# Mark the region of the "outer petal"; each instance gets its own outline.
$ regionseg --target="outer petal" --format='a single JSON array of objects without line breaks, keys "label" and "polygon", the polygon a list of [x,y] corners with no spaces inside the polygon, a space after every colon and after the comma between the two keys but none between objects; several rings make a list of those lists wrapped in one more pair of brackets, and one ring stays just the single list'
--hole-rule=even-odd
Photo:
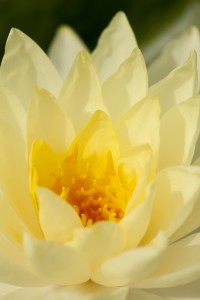
[{"label": "outer petal", "polygon": [[149,292],[141,290],[135,289],[131,289],[126,300],[135,300],[133,299],[138,300],[167,300],[168,298],[167,299],[158,295],[154,294],[157,292],[153,290],[154,291]]},{"label": "outer petal", "polygon": [[99,39],[97,46],[92,55],[93,60],[97,68],[99,74],[102,81],[104,81],[114,73],[115,73],[122,62],[130,55],[132,51],[137,45],[136,39],[129,23],[124,13],[119,11],[112,20],[108,26],[103,32]]},{"label": "outer petal", "polygon": [[6,46],[5,55],[2,61],[1,68],[1,75],[0,84],[4,85],[14,92],[22,102],[26,108],[34,85],[39,85],[57,95],[61,87],[61,80],[57,72],[50,61],[46,55],[30,38],[20,31],[16,29],[12,29],[8,38]]},{"label": "outer petal", "polygon": [[185,62],[192,51],[195,50],[198,56],[198,70],[200,74],[200,60],[199,56],[200,50],[200,40],[199,31],[197,27],[194,26],[187,29],[182,35],[175,39],[170,42],[164,49],[161,53],[152,63],[149,67],[148,71],[150,79],[150,83],[152,84],[158,81],[163,78],[171,71],[175,68],[181,65]]},{"label": "outer petal", "polygon": [[50,241],[65,242],[72,237],[73,230],[78,227],[82,227],[82,224],[80,218],[72,207],[72,206],[65,202],[60,198],[48,190],[47,189],[37,188],[37,197],[39,209],[39,219],[42,230],[46,239]]},{"label": "outer petal", "polygon": [[194,154],[196,142],[199,134],[200,128],[200,97],[196,96],[171,108],[163,117],[161,120],[160,139],[159,169],[174,165],[185,164],[190,164],[192,160]]},{"label": "outer petal", "polygon": [[30,198],[26,157],[25,156],[25,117],[25,111],[16,97],[5,89],[0,89],[0,95],[1,99],[0,104],[0,145],[1,143],[0,152],[0,161],[1,169],[0,176],[1,188],[6,196],[7,200],[11,202],[20,218],[35,235],[40,235],[40,229],[39,229],[33,205]]},{"label": "outer petal", "polygon": [[[10,286],[10,292],[9,290],[0,296],[0,300],[23,300],[21,299],[30,300],[42,300],[46,299],[51,300],[56,300],[59,298],[56,298],[55,293],[54,293],[52,288],[46,287],[24,288],[12,286]],[[2,288],[0,285],[0,289]]]},{"label": "outer petal", "polygon": [[75,230],[73,241],[69,244],[82,253],[86,258],[90,261],[94,268],[96,267],[106,259],[114,255],[117,255],[123,249],[124,245],[124,238],[123,233],[121,229],[116,222],[106,222],[102,221],[104,222],[99,222],[95,224],[90,228],[86,228],[80,229]]},{"label": "outer petal", "polygon": [[154,97],[147,97],[142,100],[132,107],[130,109],[127,113],[122,116],[116,124],[116,130],[118,135],[122,150],[124,151],[136,146],[144,144],[149,144],[154,154],[157,153],[159,145],[159,133],[160,117],[159,112],[160,112],[158,99]]},{"label": "outer petal", "polygon": [[165,297],[170,300],[181,300],[179,299],[189,300],[193,299],[194,300],[199,300],[200,298],[200,280],[198,280],[187,284],[173,287],[158,289],[152,289],[151,292],[154,292],[160,296]]},{"label": "outer petal", "polygon": [[59,101],[64,109],[71,119],[76,130],[78,130],[84,125],[91,115],[94,112],[99,109],[106,111],[102,100],[101,89],[101,85],[97,76],[96,71],[93,65],[87,52],[81,52],[77,57],[75,62],[66,79],[59,98]]},{"label": "outer petal", "polygon": [[173,234],[183,223],[187,218],[198,200],[199,195],[200,191],[200,171],[197,175],[194,168],[184,168],[178,167],[176,168],[170,168],[163,171],[159,173],[155,180],[155,185],[156,189],[154,198],[154,202],[151,216],[151,220],[147,232],[143,241],[145,243],[151,240],[161,230],[165,230],[169,236]]},{"label": "outer petal", "polygon": [[150,274],[158,265],[166,247],[166,240],[163,234],[159,234],[151,243],[145,247],[142,247],[127,251],[118,256],[112,257],[106,261],[98,268],[94,272],[91,277],[92,281],[107,286],[120,286],[130,284],[143,278]]},{"label": "outer petal", "polygon": [[149,95],[155,95],[159,97],[161,108],[161,114],[165,113],[168,109],[174,105],[184,101],[193,96],[197,94],[198,90],[198,82],[196,64],[196,54],[193,52],[188,60],[185,64],[174,70],[165,78],[154,85],[149,89]]},{"label": "outer petal", "polygon": [[12,240],[7,236],[6,235],[1,233],[0,236],[0,281],[6,283],[16,285],[26,286],[41,285],[44,283],[44,280],[40,278],[31,272],[29,267],[26,262],[24,254],[21,248]]},{"label": "outer petal", "polygon": [[143,57],[139,49],[135,48],[129,57],[123,62],[119,68],[116,73],[107,79],[104,83],[102,88],[103,90],[103,96],[105,103],[108,108],[110,114],[114,120],[118,119],[122,114],[126,112],[129,108],[147,95],[147,90],[148,82],[146,69]]},{"label": "outer petal", "polygon": [[24,245],[27,256],[33,269],[39,274],[54,284],[63,285],[68,285],[79,284],[88,281],[90,277],[90,268],[89,264],[85,258],[81,254],[70,247],[51,242],[44,241],[38,240],[34,240],[27,236],[25,236]]},{"label": "outer petal", "polygon": [[148,278],[133,285],[138,288],[153,288],[170,287],[174,286],[188,283],[194,281],[200,277],[200,232],[189,236],[177,242],[170,245],[165,253],[162,261],[159,266],[152,275]]},{"label": "outer petal", "polygon": [[38,88],[34,90],[29,109],[27,125],[28,135],[28,139],[29,149],[30,149],[34,140],[39,138],[44,140],[54,151],[59,152],[66,152],[72,141],[75,135],[73,127],[69,119],[56,102],[56,99],[48,91]]},{"label": "outer petal", "polygon": [[64,79],[68,73],[75,59],[77,54],[84,49],[87,50],[87,48],[83,41],[81,39],[77,34],[71,27],[64,25],[60,27],[59,27],[50,45],[48,52],[48,54],[51,60],[54,64],[56,68],[61,76],[62,79]]}]

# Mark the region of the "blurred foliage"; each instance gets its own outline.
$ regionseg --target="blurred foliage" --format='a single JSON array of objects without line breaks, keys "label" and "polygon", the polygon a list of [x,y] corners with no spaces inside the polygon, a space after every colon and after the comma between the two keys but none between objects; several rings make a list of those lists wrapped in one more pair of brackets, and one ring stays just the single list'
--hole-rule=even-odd
[{"label": "blurred foliage", "polygon": [[2,56],[6,39],[11,28],[14,27],[21,29],[32,38],[45,50],[46,50],[50,42],[57,27],[62,23],[66,23],[74,27],[77,32],[81,35],[90,48],[94,47],[100,33],[109,22],[112,17],[117,11],[122,10],[126,13],[133,28],[140,45],[144,43],[171,20],[177,16],[191,0],[142,0],[138,1],[134,0],[103,0],[99,1],[87,0],[43,0],[39,1],[35,0],[0,0],[0,58]]}]

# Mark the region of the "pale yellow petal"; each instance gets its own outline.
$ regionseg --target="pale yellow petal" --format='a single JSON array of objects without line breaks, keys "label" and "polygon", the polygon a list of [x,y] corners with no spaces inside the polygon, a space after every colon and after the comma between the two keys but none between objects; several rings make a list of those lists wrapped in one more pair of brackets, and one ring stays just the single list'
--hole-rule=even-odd
[{"label": "pale yellow petal", "polygon": [[39,220],[41,228],[44,234],[45,239],[51,241],[55,241],[64,243],[71,238],[76,227],[77,228],[83,227],[81,221],[78,215],[71,205],[64,201],[56,195],[50,191],[46,189],[42,188],[37,188],[36,192],[38,204],[39,216]]},{"label": "pale yellow petal", "polygon": [[60,75],[62,79],[64,79],[68,73],[75,59],[77,54],[84,49],[87,50],[87,47],[78,35],[71,27],[66,25],[61,25],[57,30],[48,50],[48,54],[51,60],[54,64]]},{"label": "pale yellow petal", "polygon": [[196,142],[199,134],[200,128],[200,97],[197,96],[190,99],[172,107],[163,117],[161,120],[160,137],[159,169],[161,169],[170,166],[182,164],[190,164],[192,160],[194,154]]},{"label": "pale yellow petal", "polygon": [[0,222],[0,231],[5,233],[18,243],[21,243],[24,232],[28,232],[28,230],[22,220],[19,216],[14,209],[14,208],[6,197],[1,191],[0,194],[0,212],[4,213],[1,213]]},{"label": "pale yellow petal", "polygon": [[197,63],[198,61],[198,71],[200,71],[200,59],[199,55],[200,51],[200,41],[199,30],[196,26],[192,26],[176,38],[170,41],[159,55],[153,60],[148,69],[149,76],[151,85],[157,82],[166,76],[171,71],[177,67],[185,63],[189,56],[191,52],[195,50],[197,54],[198,58]]},{"label": "pale yellow petal", "polygon": [[63,86],[58,100],[72,121],[74,126],[77,131],[87,122],[90,117],[95,111],[99,109],[105,111],[107,111],[103,103],[102,98],[101,84],[100,83],[94,66],[87,52],[83,51],[77,57],[65,81]]},{"label": "pale yellow petal", "polygon": [[141,247],[126,251],[120,255],[114,256],[106,261],[96,269],[93,273],[91,277],[92,281],[107,286],[121,286],[129,284],[136,282],[141,279],[153,272],[158,265],[166,247],[166,238],[161,232],[151,243],[145,247]]},{"label": "pale yellow petal", "polygon": [[187,218],[191,212],[194,206],[198,200],[198,195],[200,191],[200,171],[198,175],[193,168],[176,167],[166,169],[159,173],[155,180],[155,193],[153,202],[153,206],[150,223],[146,234],[143,241],[145,243],[149,241],[154,237],[155,237],[160,230],[165,230],[168,236],[172,235],[183,223]]},{"label": "pale yellow petal", "polygon": [[117,223],[113,222],[106,222],[103,221],[95,223],[92,227],[88,228],[79,229],[75,230],[73,241],[69,244],[82,253],[91,263],[94,269],[101,263],[108,258],[118,254],[123,249],[124,243],[124,238],[123,233]]},{"label": "pale yellow petal", "polygon": [[26,286],[36,285],[40,285],[44,284],[44,280],[40,278],[31,272],[29,267],[25,259],[25,257],[22,248],[21,248],[12,240],[9,237],[2,233],[0,233],[0,281],[8,284]]},{"label": "pale yellow petal", "polygon": [[180,285],[172,287],[167,288],[153,289],[150,291],[154,292],[160,296],[165,297],[167,297],[164,299],[173,300],[178,300],[182,299],[187,300],[199,300],[200,298],[200,279],[197,280],[188,284]]},{"label": "pale yellow petal", "polygon": [[152,203],[154,193],[153,189],[155,188],[152,185],[147,192],[142,202],[137,206],[126,214],[120,222],[119,225],[122,229],[124,233],[126,240],[126,245],[125,243],[126,248],[133,248],[137,246],[142,239],[148,227],[151,215]]},{"label": "pale yellow petal", "polygon": [[109,77],[116,72],[121,63],[129,56],[134,48],[138,46],[133,32],[125,14],[122,12],[118,12],[111,21],[107,28],[103,31],[98,41],[97,47],[95,49],[92,54],[92,58],[97,68],[99,74],[102,81],[106,80]]},{"label": "pale yellow petal", "polygon": [[57,96],[61,87],[61,80],[56,70],[51,62],[46,55],[33,40],[20,31],[16,29],[12,29],[8,38],[6,45],[5,54],[2,61],[1,68],[1,79],[0,84],[9,88],[20,99],[26,109],[28,104],[30,96],[32,92],[32,88],[34,85],[38,85],[48,90]]},{"label": "pale yellow petal", "polygon": [[28,145],[30,149],[34,140],[39,139],[43,139],[54,151],[59,152],[66,152],[71,143],[74,138],[75,134],[74,129],[69,119],[56,102],[56,100],[52,94],[41,88],[35,88],[31,100],[27,120],[27,127]]},{"label": "pale yellow petal", "polygon": [[140,290],[133,288],[131,289],[130,290],[130,291],[126,300],[167,300],[168,298],[161,297],[160,295],[157,295],[156,290],[154,292],[154,290],[149,292],[149,291]]},{"label": "pale yellow petal", "polygon": [[[77,136],[75,141],[76,141],[78,147],[78,151],[81,159],[90,159],[91,157],[90,163],[97,167],[101,163],[101,170],[107,162],[107,153],[110,151],[114,159],[118,158],[120,153],[118,141],[111,120],[107,114],[102,111],[96,111],[91,118],[87,124],[80,132]],[[94,159],[99,156],[101,156],[102,160]]]},{"label": "pale yellow petal", "polygon": [[[5,293],[5,294],[0,296],[0,300],[23,300],[21,299],[28,300],[42,300],[46,299],[51,300],[63,300],[58,298],[57,297],[57,293],[54,293],[53,288],[51,287],[40,287],[36,286],[38,287],[15,287],[15,291],[14,288],[9,292]],[[1,285],[0,288],[1,290]]]},{"label": "pale yellow petal", "polygon": [[62,300],[66,299],[75,300],[104,300],[102,299],[109,300],[127,300],[127,298],[126,298],[129,288],[128,286],[124,287],[108,288],[104,286],[98,285],[90,281],[89,282],[77,286],[63,287],[59,287],[52,291],[53,292],[55,293],[55,300]]},{"label": "pale yellow petal", "polygon": [[103,92],[103,97],[110,114],[115,121],[132,106],[147,95],[147,91],[148,83],[147,74],[144,60],[142,55],[139,49],[135,48],[129,57],[123,62],[119,68],[116,73],[107,79],[104,83],[102,88]]},{"label": "pale yellow petal", "polygon": [[200,233],[198,233],[185,238],[169,246],[165,252],[162,260],[158,268],[146,279],[134,284],[134,287],[139,288],[153,288],[170,287],[174,286],[188,283],[197,280],[200,276]]},{"label": "pale yellow petal", "polygon": [[28,172],[27,167],[25,143],[25,112],[17,98],[5,89],[1,89],[0,94],[1,98],[0,105],[0,146],[0,161],[1,169],[0,176],[1,188],[9,201],[13,206],[19,216],[29,229],[36,235],[40,235],[40,231],[36,217],[33,205],[30,198],[29,191]]},{"label": "pale yellow petal", "polygon": [[138,102],[138,103],[128,110],[128,112],[122,116],[116,124],[116,129],[119,139],[122,150],[124,151],[142,144],[149,144],[154,154],[157,153],[159,145],[159,140],[160,112],[158,99],[154,97],[148,97]]},{"label": "pale yellow petal", "polygon": [[47,280],[54,284],[63,285],[70,285],[79,284],[85,282],[89,280],[91,271],[90,266],[86,258],[79,253],[70,247],[63,245],[57,243],[31,239],[29,236],[25,236],[24,245],[27,256],[34,271],[43,276]]},{"label": "pale yellow petal", "polygon": [[184,101],[190,98],[198,93],[197,69],[196,68],[196,54],[193,52],[187,62],[183,65],[174,70],[165,78],[154,85],[149,89],[149,95],[155,95],[159,97],[161,108],[161,114],[165,113],[168,109],[174,105]]}]

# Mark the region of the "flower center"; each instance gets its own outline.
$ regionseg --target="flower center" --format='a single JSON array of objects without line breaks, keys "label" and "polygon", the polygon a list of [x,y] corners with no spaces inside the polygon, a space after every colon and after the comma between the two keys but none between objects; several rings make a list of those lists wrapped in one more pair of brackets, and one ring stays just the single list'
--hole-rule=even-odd
[{"label": "flower center", "polygon": [[64,200],[72,205],[79,215],[84,226],[90,226],[95,222],[104,220],[113,221],[119,221],[123,217],[126,199],[126,192],[115,172],[112,162],[112,158],[110,153],[108,153],[106,167],[103,171],[100,176],[96,177],[89,164],[83,165],[82,166],[85,172],[81,173],[77,164],[77,158],[75,152],[71,156],[66,158],[61,167],[61,171],[52,189],[57,194]]},{"label": "flower center", "polygon": [[34,190],[37,185],[49,188],[66,202],[70,203],[79,215],[84,226],[89,226],[98,221],[113,221],[117,222],[123,217],[131,191],[130,186],[127,182],[126,177],[124,173],[122,164],[116,165],[113,160],[111,152],[107,151],[107,155],[84,157],[78,153],[78,146],[74,145],[65,156],[55,153],[43,140],[38,140],[33,144],[32,153],[32,176],[32,193],[34,198]]}]

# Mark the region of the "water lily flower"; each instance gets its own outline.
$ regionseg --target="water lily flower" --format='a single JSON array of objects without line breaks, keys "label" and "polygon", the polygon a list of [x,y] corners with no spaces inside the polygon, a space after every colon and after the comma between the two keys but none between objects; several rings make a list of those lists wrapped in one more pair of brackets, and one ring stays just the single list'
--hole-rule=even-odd
[{"label": "water lily flower", "polygon": [[200,299],[200,233],[194,230],[200,226],[200,149],[198,145],[200,130],[200,97],[198,93],[197,57],[195,50],[189,53],[185,61],[164,78],[149,87],[147,71],[144,60],[126,16],[121,11],[114,18],[102,34],[94,51],[90,54],[84,44],[71,29],[62,26],[48,54],[56,66],[28,36],[16,29],[11,30],[0,69],[0,176],[0,299],[27,299],[118,300],[132,299],[145,300],[179,299],[184,297]]}]

